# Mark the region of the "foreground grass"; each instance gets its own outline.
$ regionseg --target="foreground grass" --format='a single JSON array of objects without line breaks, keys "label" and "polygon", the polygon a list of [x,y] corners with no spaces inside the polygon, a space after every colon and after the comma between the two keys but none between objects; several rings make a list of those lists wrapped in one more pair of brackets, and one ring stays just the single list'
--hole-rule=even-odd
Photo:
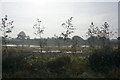
[{"label": "foreground grass", "polygon": [[[110,70],[106,73],[98,71],[97,72],[93,70],[94,66],[93,64],[91,69],[91,67],[90,60],[89,62],[89,57],[84,56],[74,55],[59,53],[46,53],[40,54],[42,53],[38,53],[38,55],[33,55],[35,54],[31,52],[35,49],[33,48],[29,48],[26,47],[22,48],[9,48],[8,51],[9,55],[7,56],[3,56],[3,74],[2,72],[3,78],[110,78],[108,77],[114,78],[118,78],[120,74],[119,75],[120,70],[119,67],[116,67],[110,68]],[[94,58],[96,59],[96,62],[94,61],[96,64],[98,59]]]}]

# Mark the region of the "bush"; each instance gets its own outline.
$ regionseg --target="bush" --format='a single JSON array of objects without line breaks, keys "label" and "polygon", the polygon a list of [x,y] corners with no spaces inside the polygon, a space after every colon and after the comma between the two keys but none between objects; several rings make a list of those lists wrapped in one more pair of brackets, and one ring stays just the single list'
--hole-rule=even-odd
[{"label": "bush", "polygon": [[120,66],[120,55],[118,50],[113,51],[109,49],[104,48],[102,49],[101,49],[94,51],[92,55],[89,56],[89,63],[91,68],[96,72],[108,72],[111,68],[112,70],[112,67],[116,66],[116,67]]},{"label": "bush", "polygon": [[86,57],[82,57],[78,56],[77,57],[73,57],[72,64],[71,63],[71,68],[70,68],[72,73],[70,74],[79,75],[80,75],[87,70],[88,70]]},{"label": "bush", "polygon": [[115,67],[111,70],[110,70],[108,74],[110,78],[119,78],[120,76],[120,67]]},{"label": "bush", "polygon": [[64,71],[64,69],[69,67],[71,63],[71,59],[70,55],[64,55],[62,56],[61,56],[57,58],[52,61],[51,61],[46,64],[49,69],[53,72],[56,71],[54,72],[58,71],[62,71],[62,68]]},{"label": "bush", "polygon": [[2,63],[2,71],[5,73],[9,73],[7,72],[13,73],[19,70],[24,70],[25,66],[23,65],[25,64],[24,61],[24,57],[22,56],[17,56],[15,57],[9,56],[5,58],[3,58]]},{"label": "bush", "polygon": [[[38,71],[45,68],[47,66],[45,65],[46,63],[49,62],[50,58],[48,58],[47,56],[44,56],[43,55],[41,56],[40,54],[39,56],[33,56],[33,55],[31,55],[24,58],[26,62],[26,66],[28,71],[29,70],[29,71],[34,72],[34,71]],[[42,56],[43,56],[43,57]]]}]

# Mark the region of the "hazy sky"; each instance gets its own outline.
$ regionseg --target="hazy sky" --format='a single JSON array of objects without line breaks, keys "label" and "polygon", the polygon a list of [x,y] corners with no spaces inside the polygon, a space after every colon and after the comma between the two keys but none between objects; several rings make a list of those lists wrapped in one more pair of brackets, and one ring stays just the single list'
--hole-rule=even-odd
[{"label": "hazy sky", "polygon": [[38,37],[33,34],[34,30],[33,28],[33,24],[35,24],[38,17],[41,21],[42,19],[42,24],[45,28],[44,34],[41,36],[46,37],[53,37],[54,35],[55,34],[60,35],[61,32],[64,32],[64,28],[60,25],[64,22],[71,17],[73,17],[73,21],[72,22],[75,28],[75,33],[72,34],[71,37],[75,35],[83,36],[84,40],[85,38],[85,36],[91,22],[94,22],[94,25],[100,27],[104,22],[108,22],[110,26],[112,31],[118,31],[118,3],[116,2],[49,2],[42,0],[44,1],[28,2],[2,2],[2,17],[4,17],[4,15],[8,15],[8,20],[13,20],[14,22],[14,26],[13,33],[9,35],[12,37],[16,37],[17,35],[20,31],[24,31],[26,34],[30,36],[30,38],[33,38]]}]

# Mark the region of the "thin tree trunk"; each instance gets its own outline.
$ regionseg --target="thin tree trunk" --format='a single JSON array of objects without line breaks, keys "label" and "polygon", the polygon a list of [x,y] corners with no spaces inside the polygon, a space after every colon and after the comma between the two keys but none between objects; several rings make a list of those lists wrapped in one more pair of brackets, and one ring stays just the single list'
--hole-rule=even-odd
[{"label": "thin tree trunk", "polygon": [[40,38],[40,53],[42,53],[42,43]]},{"label": "thin tree trunk", "polygon": [[40,43],[39,41],[40,45],[40,53],[42,53],[42,45],[41,34],[39,35],[40,39]]},{"label": "thin tree trunk", "polygon": [[4,54],[8,55],[8,51],[7,44],[5,37],[4,36],[3,40],[5,47],[4,45],[3,55],[6,55]]},{"label": "thin tree trunk", "polygon": [[65,52],[65,38],[64,40],[64,54]]}]

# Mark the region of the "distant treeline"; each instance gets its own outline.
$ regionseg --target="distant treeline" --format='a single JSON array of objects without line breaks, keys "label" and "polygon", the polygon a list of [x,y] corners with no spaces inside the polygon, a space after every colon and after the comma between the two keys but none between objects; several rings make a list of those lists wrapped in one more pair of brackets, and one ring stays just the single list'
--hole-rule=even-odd
[{"label": "distant treeline", "polygon": [[[97,46],[99,46],[103,44],[102,41],[96,38],[94,38],[94,44],[91,37],[89,37],[89,38],[85,40],[79,36],[73,36],[72,39],[68,38],[67,39],[65,43],[65,46],[70,45],[72,45],[73,38],[76,42],[77,40],[77,44],[80,45],[89,45],[93,44]],[[40,39],[23,39],[13,38],[11,39],[5,39],[7,40],[7,44],[22,45],[39,45],[39,43]],[[64,39],[62,37],[58,38],[53,37],[51,38],[42,38],[41,41],[44,41],[44,45],[47,46],[63,46],[64,44]],[[106,40],[106,43],[113,46],[116,46],[118,43],[117,44],[118,40],[116,39],[112,39],[109,41],[110,40]],[[4,44],[4,43],[5,42],[1,43]]]}]

